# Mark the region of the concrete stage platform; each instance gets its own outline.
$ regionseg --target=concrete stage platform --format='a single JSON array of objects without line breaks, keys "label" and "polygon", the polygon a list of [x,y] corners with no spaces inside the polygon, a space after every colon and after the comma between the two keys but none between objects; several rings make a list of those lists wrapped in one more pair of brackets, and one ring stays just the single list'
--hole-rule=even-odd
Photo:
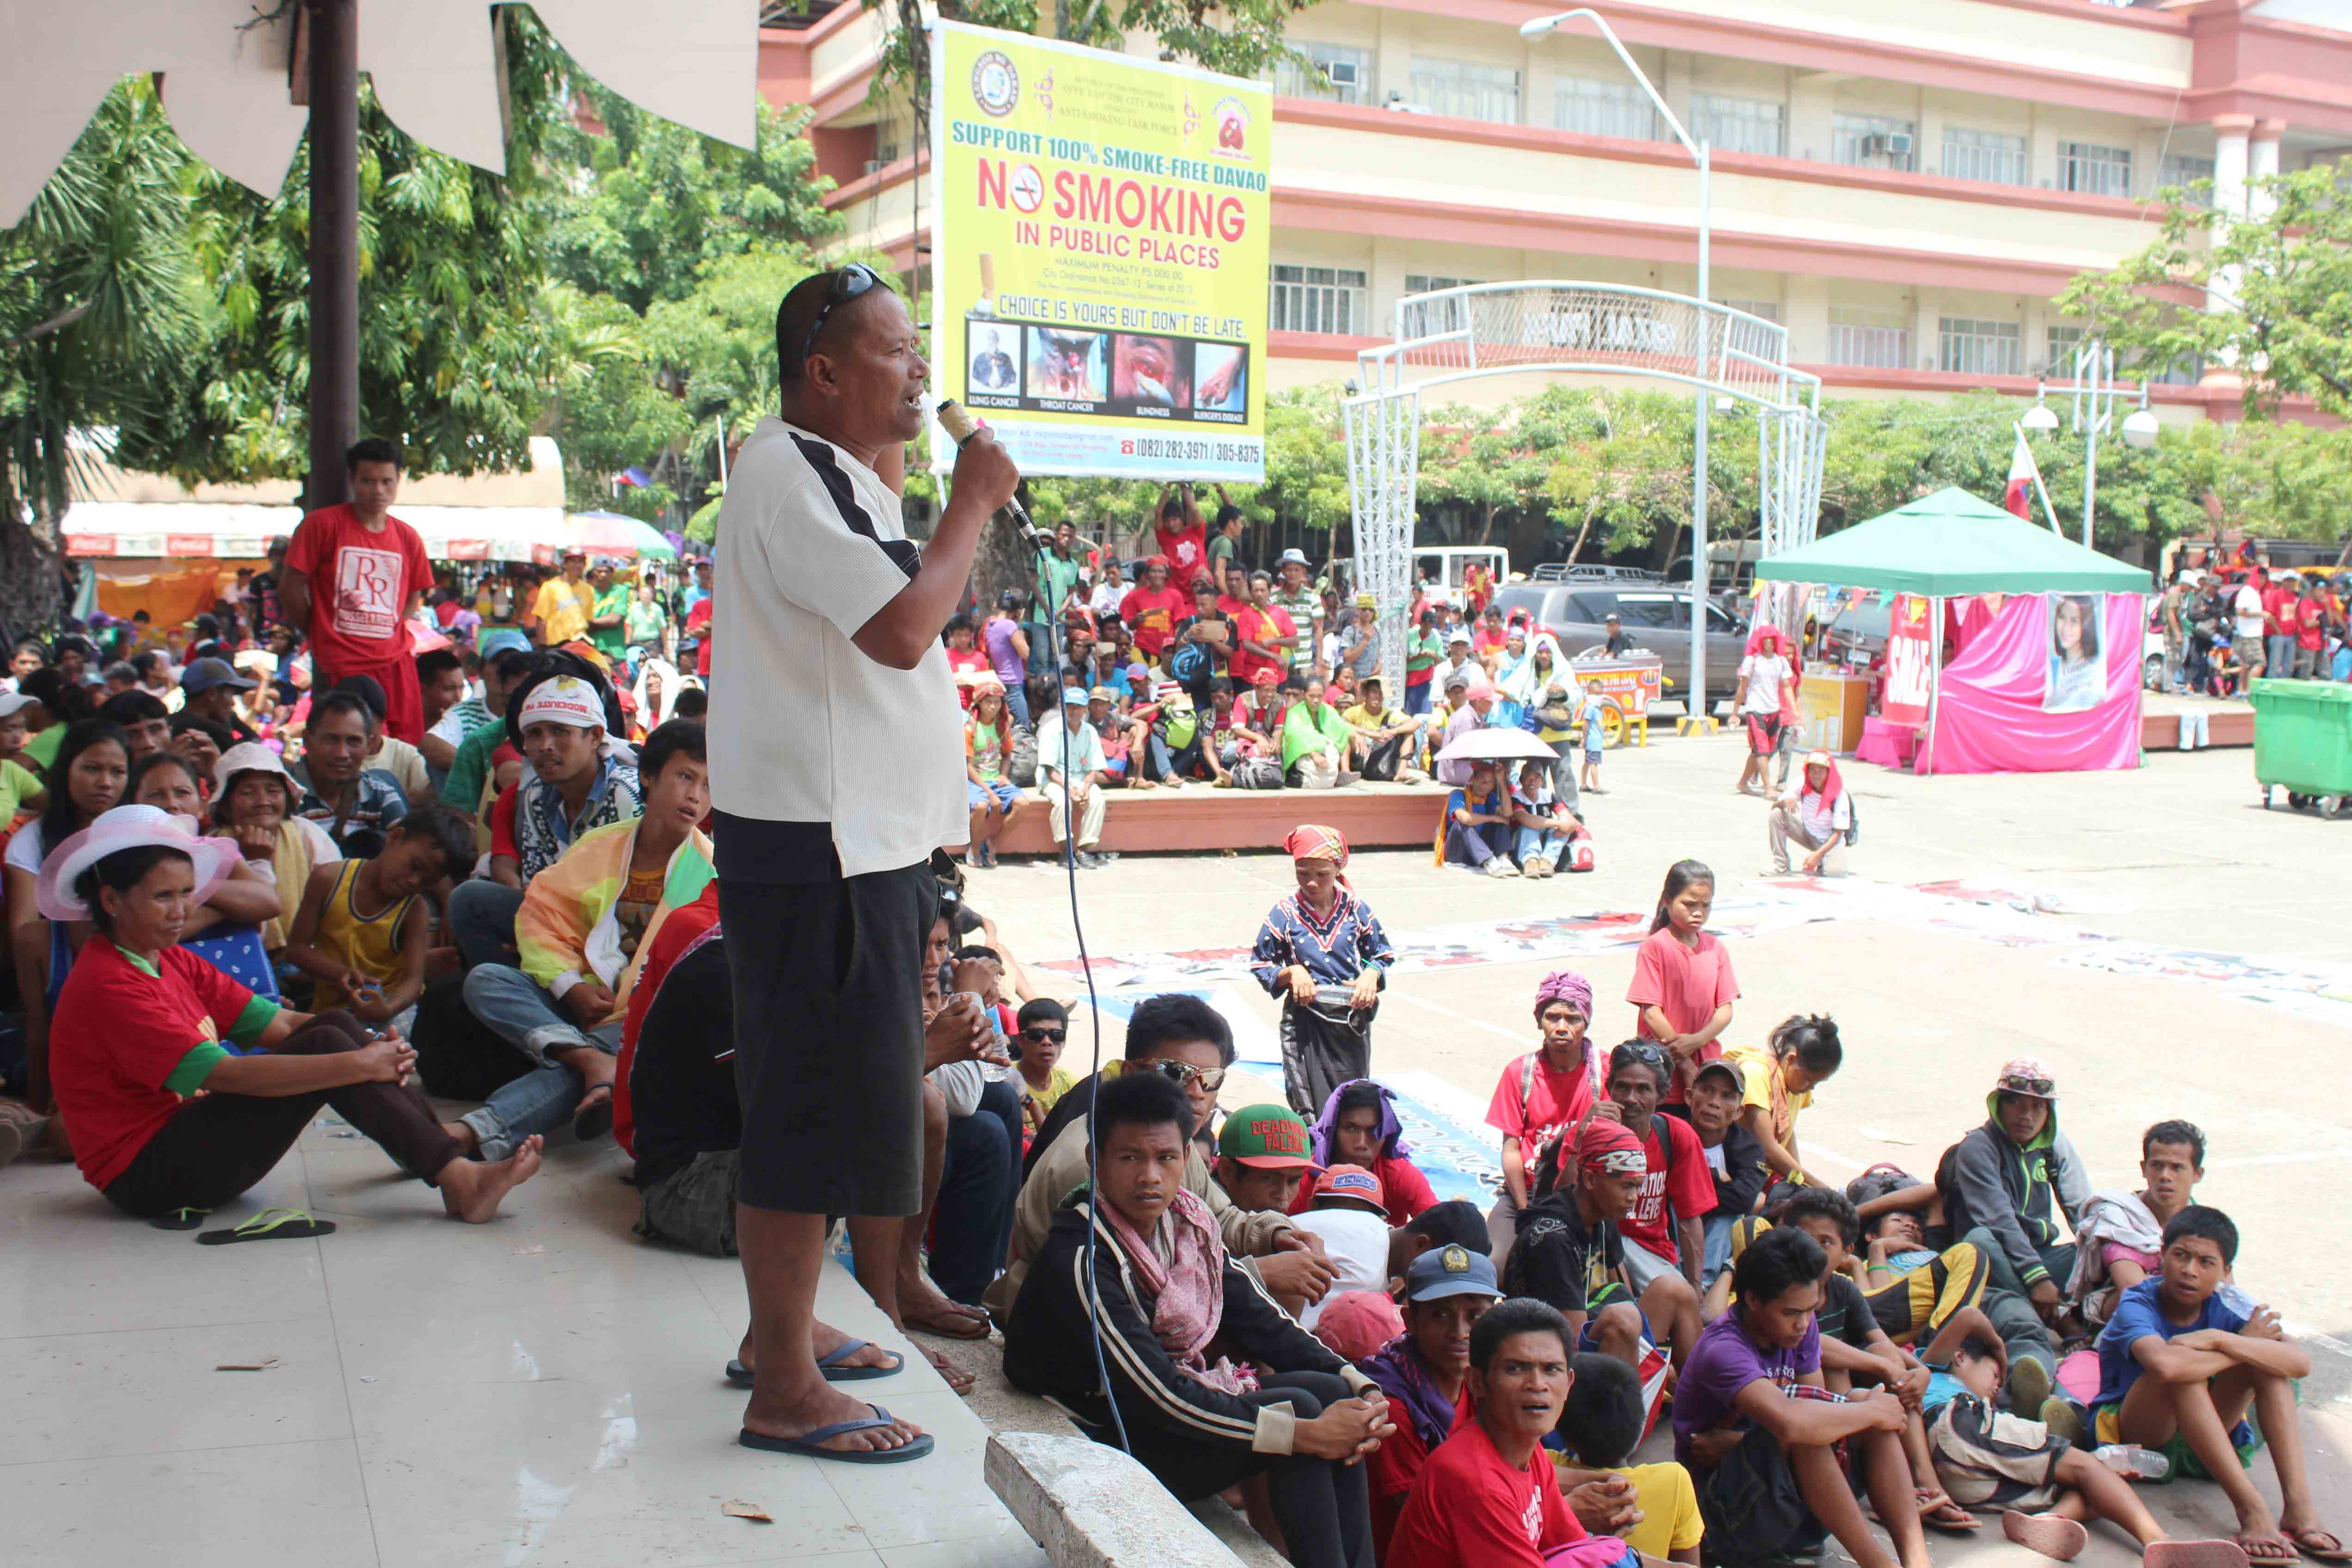
[{"label": "concrete stage platform", "polygon": [[[1304,822],[1326,823],[1345,834],[1351,848],[1430,846],[1449,787],[1434,784],[1406,784],[1361,783],[1329,790],[1252,791],[1213,788],[1205,784],[1139,791],[1121,788],[1107,792],[1100,849],[1121,852],[1148,851],[1262,850],[1278,848],[1290,830]],[[1034,789],[1025,791],[1019,815],[996,842],[1001,855],[1045,855],[1054,851],[1048,807]]]}]

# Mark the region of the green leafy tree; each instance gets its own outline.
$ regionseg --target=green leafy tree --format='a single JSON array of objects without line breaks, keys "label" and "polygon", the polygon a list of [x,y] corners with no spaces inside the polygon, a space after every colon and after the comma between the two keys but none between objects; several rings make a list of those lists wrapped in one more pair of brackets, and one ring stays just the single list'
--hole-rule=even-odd
[{"label": "green leafy tree", "polygon": [[[507,34],[510,125],[504,177],[426,149],[394,124],[363,82],[360,108],[360,420],[362,431],[400,440],[410,470],[464,473],[529,466],[528,442],[555,381],[551,321],[541,307],[543,227],[528,196],[541,177],[543,143],[567,111],[561,86],[569,66],[560,49],[527,12],[509,6],[498,13]],[[196,480],[299,476],[307,466],[308,279],[308,150],[306,142],[279,193],[265,199],[200,163],[187,164],[191,241],[214,331],[173,388],[176,403],[156,420],[123,426],[121,454],[126,464]]]},{"label": "green leafy tree", "polygon": [[[2149,365],[2196,360],[2227,365],[2244,379],[2250,413],[2273,414],[2283,398],[2308,398],[2336,417],[2352,418],[2352,207],[2343,194],[2351,159],[2252,182],[2272,209],[2263,215],[2231,219],[2214,208],[2176,199],[2166,210],[2156,237],[2111,270],[2081,274],[2057,300],[2060,309],[2084,319],[2093,333]],[[2211,181],[2199,181],[2194,190],[2210,199]]]}]

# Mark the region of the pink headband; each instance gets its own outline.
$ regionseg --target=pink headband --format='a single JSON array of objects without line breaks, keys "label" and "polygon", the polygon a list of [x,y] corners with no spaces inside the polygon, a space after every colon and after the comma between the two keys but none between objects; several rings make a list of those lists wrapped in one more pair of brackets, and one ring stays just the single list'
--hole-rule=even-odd
[{"label": "pink headband", "polygon": [[1535,1003],[1535,1013],[1538,1018],[1549,1005],[1554,1002],[1565,1002],[1588,1021],[1591,1018],[1592,1000],[1591,983],[1580,973],[1568,971],[1556,971],[1546,976],[1538,988]]}]

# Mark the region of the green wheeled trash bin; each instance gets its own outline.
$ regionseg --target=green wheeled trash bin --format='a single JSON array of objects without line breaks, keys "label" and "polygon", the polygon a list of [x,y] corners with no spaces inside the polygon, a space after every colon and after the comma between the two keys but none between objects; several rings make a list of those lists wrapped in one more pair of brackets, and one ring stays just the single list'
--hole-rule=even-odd
[{"label": "green wheeled trash bin", "polygon": [[2325,816],[2341,816],[2352,795],[2352,684],[2301,679],[2262,679],[2253,681],[2250,695],[2255,714],[2254,768],[2267,810],[2274,789],[2284,788],[2290,805],[2298,808],[2316,804]]}]

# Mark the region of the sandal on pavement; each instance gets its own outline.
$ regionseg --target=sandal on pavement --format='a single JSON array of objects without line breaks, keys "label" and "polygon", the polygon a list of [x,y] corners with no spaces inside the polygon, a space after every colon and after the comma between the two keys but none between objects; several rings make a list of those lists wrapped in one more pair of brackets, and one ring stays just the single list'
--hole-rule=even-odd
[{"label": "sandal on pavement", "polygon": [[2346,1551],[2340,1540],[2326,1531],[2312,1528],[2284,1532],[2301,1555],[2324,1563],[2340,1563],[2352,1561],[2352,1552]]},{"label": "sandal on pavement", "polygon": [[1922,1489],[1917,1496],[1918,1518],[1926,1527],[1954,1533],[1971,1533],[1980,1529],[1980,1521],[1948,1496],[1940,1492]]},{"label": "sandal on pavement", "polygon": [[2192,1541],[2170,1541],[2153,1543],[2143,1550],[2143,1568],[2249,1568],[2245,1552],[2232,1541],[2214,1539]]},{"label": "sandal on pavement", "polygon": [[[818,1358],[816,1365],[827,1382],[845,1382],[873,1380],[893,1375],[904,1367],[904,1358],[896,1352],[884,1352],[890,1357],[887,1364],[883,1366],[842,1364],[850,1357],[869,1347],[869,1342],[851,1339],[826,1356]],[[725,1369],[725,1378],[733,1385],[748,1389],[755,1385],[754,1371],[738,1359],[730,1359]]]},{"label": "sandal on pavement", "polygon": [[2011,1510],[2001,1516],[2003,1532],[2009,1541],[2041,1554],[2060,1561],[2071,1561],[2084,1551],[2089,1540],[2087,1529],[2079,1522],[2051,1512],[2030,1514]]},{"label": "sandal on pavement", "polygon": [[839,1450],[822,1447],[824,1441],[843,1435],[892,1426],[895,1419],[879,1405],[867,1405],[874,1415],[814,1428],[797,1438],[779,1437],[755,1433],[747,1428],[739,1431],[739,1443],[744,1447],[852,1464],[871,1465],[901,1463],[926,1457],[935,1449],[935,1439],[929,1434],[919,1435],[900,1447],[887,1449]]},{"label": "sandal on pavement", "polygon": [[2288,1564],[2297,1561],[2297,1552],[2294,1543],[2279,1533],[2257,1534],[2241,1532],[2230,1540],[2244,1552],[2251,1564]]},{"label": "sandal on pavement", "polygon": [[211,1213],[208,1208],[183,1207],[149,1219],[152,1226],[162,1230],[182,1232],[199,1228]]},{"label": "sandal on pavement", "polygon": [[935,1315],[918,1315],[910,1311],[904,1314],[905,1325],[911,1330],[943,1338],[964,1341],[987,1339],[992,1331],[992,1321],[985,1316],[970,1316],[950,1309]]},{"label": "sandal on pavement", "polygon": [[297,1208],[271,1208],[232,1228],[205,1232],[197,1237],[198,1244],[214,1246],[273,1239],[295,1239],[320,1237],[333,1233],[337,1227],[333,1222],[321,1221]]},{"label": "sandal on pavement", "polygon": [[572,1120],[572,1127],[576,1137],[584,1142],[604,1137],[611,1131],[614,1121],[613,1085],[608,1082],[593,1086],[588,1092],[588,1098]]}]

